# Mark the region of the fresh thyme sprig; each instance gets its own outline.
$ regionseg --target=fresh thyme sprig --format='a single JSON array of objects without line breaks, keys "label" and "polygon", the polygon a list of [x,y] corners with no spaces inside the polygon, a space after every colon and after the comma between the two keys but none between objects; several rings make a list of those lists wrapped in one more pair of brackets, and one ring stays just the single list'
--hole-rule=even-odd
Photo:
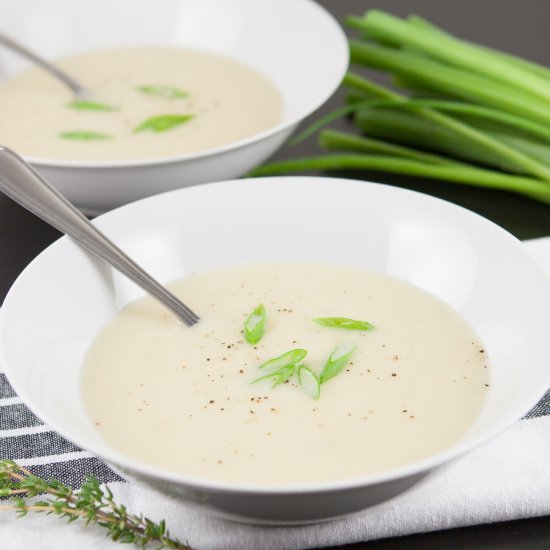
[{"label": "fresh thyme sprig", "polygon": [[[106,487],[102,487],[96,477],[88,477],[80,489],[76,491],[56,480],[46,480],[34,475],[28,470],[9,460],[0,460],[0,497],[13,497],[0,506],[0,510],[15,510],[21,518],[29,512],[36,512],[56,515],[70,522],[82,519],[86,525],[93,523],[105,528],[111,540],[126,543],[132,543],[144,549],[150,543],[157,543],[156,548],[165,548],[183,550],[192,550],[189,546],[171,537],[163,519],[158,524],[141,515],[130,515],[125,506],[115,502],[112,492]],[[39,495],[46,495],[45,500],[28,500]]]}]

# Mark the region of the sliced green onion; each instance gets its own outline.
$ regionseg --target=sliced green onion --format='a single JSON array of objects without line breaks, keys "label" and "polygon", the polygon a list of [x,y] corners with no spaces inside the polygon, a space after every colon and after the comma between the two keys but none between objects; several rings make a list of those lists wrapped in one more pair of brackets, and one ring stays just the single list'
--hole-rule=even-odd
[{"label": "sliced green onion", "polygon": [[273,380],[272,389],[290,379],[294,373],[296,369],[296,365],[291,364],[282,367],[264,376],[258,378],[252,381],[252,383],[260,382],[266,380]]},{"label": "sliced green onion", "polygon": [[73,140],[88,141],[103,140],[112,139],[112,136],[104,134],[91,131],[70,131],[59,134],[62,139]]},{"label": "sliced green onion", "polygon": [[136,87],[136,90],[149,95],[157,96],[172,99],[181,99],[189,97],[189,95],[186,91],[170,86],[164,86],[144,85]]},{"label": "sliced green onion", "polygon": [[303,349],[293,349],[277,357],[266,362],[259,366],[259,368],[268,371],[272,372],[281,368],[297,364],[307,355],[307,351]]},{"label": "sliced green onion", "polygon": [[316,400],[318,400],[320,396],[320,381],[316,374],[307,367],[303,365],[297,365],[297,376],[299,384],[306,393],[311,397]]},{"label": "sliced green onion", "polygon": [[348,362],[355,348],[355,343],[341,343],[332,352],[328,359],[326,364],[320,376],[320,383],[323,384],[341,372],[341,371]]},{"label": "sliced green onion", "polygon": [[245,321],[243,333],[246,341],[252,344],[258,343],[262,337],[264,332],[266,317],[265,305],[261,304],[255,308]]},{"label": "sliced green onion", "polygon": [[188,122],[194,118],[194,114],[185,114],[181,115],[175,114],[168,114],[166,115],[160,115],[151,117],[143,122],[133,130],[133,133],[138,133],[144,131],[150,131],[157,133],[165,132]]},{"label": "sliced green onion", "polygon": [[313,322],[322,326],[329,327],[334,327],[346,329],[351,330],[359,330],[364,331],[374,329],[373,325],[365,321],[357,320],[352,319],[343,317],[326,317],[324,318],[316,318],[312,319]]},{"label": "sliced green onion", "polygon": [[67,106],[73,109],[79,110],[96,111],[113,111],[118,109],[113,106],[97,102],[86,100],[77,100],[68,104]]}]

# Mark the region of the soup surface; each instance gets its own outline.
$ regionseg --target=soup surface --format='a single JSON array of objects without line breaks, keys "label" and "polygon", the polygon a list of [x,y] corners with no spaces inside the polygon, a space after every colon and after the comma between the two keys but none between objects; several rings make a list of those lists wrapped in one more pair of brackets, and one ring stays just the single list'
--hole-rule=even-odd
[{"label": "soup surface", "polygon": [[32,69],[10,80],[0,87],[0,142],[23,154],[54,159],[93,161],[117,161],[179,155],[212,148],[245,138],[274,126],[280,121],[282,113],[282,98],[274,85],[258,72],[230,58],[197,50],[159,47],[134,47],[89,52],[60,60],[57,64],[92,92],[88,99],[77,101],[66,87],[40,69]]},{"label": "soup surface", "polygon": [[[304,483],[343,479],[377,473],[410,463],[441,450],[457,441],[469,428],[479,413],[488,390],[487,356],[475,334],[451,308],[433,296],[405,282],[382,275],[349,268],[307,264],[252,264],[201,274],[178,281],[170,287],[202,317],[192,329],[183,326],[153,300],[145,297],[127,306],[98,334],[85,359],[82,377],[83,398],[90,417],[109,444],[125,454],[175,472],[212,479],[255,484]],[[342,371],[321,385],[317,401],[301,387],[295,376],[273,388],[271,380],[252,382],[267,373],[258,366],[297,347],[308,351],[302,362],[319,375],[332,351],[341,343],[353,343],[356,347]],[[243,339],[243,322],[260,302],[266,309],[265,331],[259,343],[251,344]],[[352,330],[318,325],[311,320],[320,317],[344,317],[371,322],[372,330]]]}]

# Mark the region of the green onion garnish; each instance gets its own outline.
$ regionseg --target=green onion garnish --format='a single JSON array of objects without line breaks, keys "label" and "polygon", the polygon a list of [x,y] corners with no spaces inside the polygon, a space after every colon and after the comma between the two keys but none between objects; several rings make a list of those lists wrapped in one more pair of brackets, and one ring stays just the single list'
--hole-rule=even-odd
[{"label": "green onion garnish", "polygon": [[67,106],[73,109],[79,110],[96,111],[113,111],[117,109],[116,107],[109,105],[92,101],[84,100],[77,100],[68,104]]},{"label": "green onion garnish", "polygon": [[341,343],[332,352],[320,376],[320,383],[323,384],[341,372],[341,371],[347,363],[355,348],[355,343]]},{"label": "green onion garnish", "polygon": [[151,117],[143,122],[133,130],[133,133],[138,133],[144,131],[151,131],[155,133],[159,133],[167,131],[188,122],[194,118],[194,114],[185,114],[181,115],[175,114],[170,114],[166,115],[160,115]]},{"label": "green onion garnish", "polygon": [[290,379],[294,373],[296,368],[295,364],[290,364],[273,371],[266,375],[256,379],[251,383],[256,383],[261,381],[270,379],[273,380],[272,389]]},{"label": "green onion garnish", "polygon": [[307,351],[303,349],[294,349],[287,352],[280,356],[270,360],[266,362],[258,367],[262,369],[271,372],[275,371],[284,367],[293,366],[300,362],[307,355]]},{"label": "green onion garnish", "polygon": [[189,97],[189,94],[183,90],[170,86],[162,86],[144,85],[136,87],[136,90],[149,95],[157,96],[172,99],[181,99]]},{"label": "green onion garnish", "polygon": [[312,371],[307,367],[303,365],[297,365],[297,376],[299,384],[309,396],[316,400],[318,400],[320,396],[320,381],[313,371]]},{"label": "green onion garnish", "polygon": [[266,317],[265,305],[261,304],[255,308],[245,321],[243,333],[246,341],[252,344],[258,343],[262,337],[264,332]]},{"label": "green onion garnish", "polygon": [[112,139],[112,136],[91,131],[71,131],[58,134],[62,139],[73,140],[88,141],[103,140]]},{"label": "green onion garnish", "polygon": [[346,329],[351,330],[359,330],[363,331],[370,330],[374,328],[371,324],[365,321],[356,320],[348,318],[340,317],[328,317],[324,318],[316,318],[312,319],[312,321],[322,326],[329,327],[334,327]]}]

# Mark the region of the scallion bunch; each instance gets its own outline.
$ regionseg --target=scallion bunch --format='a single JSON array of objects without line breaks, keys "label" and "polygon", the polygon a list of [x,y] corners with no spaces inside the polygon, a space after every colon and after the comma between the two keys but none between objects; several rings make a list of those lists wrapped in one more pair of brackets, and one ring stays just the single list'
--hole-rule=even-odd
[{"label": "scallion bunch", "polygon": [[[370,170],[402,174],[510,191],[550,204],[550,69],[502,52],[461,40],[417,16],[401,19],[379,10],[369,10],[363,17],[348,17],[345,23],[359,31],[359,38],[350,40],[352,70],[344,79],[347,105],[310,127],[301,137],[317,131],[336,117],[351,113],[359,133],[354,134],[328,129],[320,131],[319,140],[323,148],[336,153],[269,164],[254,171],[253,175],[268,175],[314,169],[329,170]],[[365,67],[391,74],[398,91],[377,84],[358,72]]]}]

